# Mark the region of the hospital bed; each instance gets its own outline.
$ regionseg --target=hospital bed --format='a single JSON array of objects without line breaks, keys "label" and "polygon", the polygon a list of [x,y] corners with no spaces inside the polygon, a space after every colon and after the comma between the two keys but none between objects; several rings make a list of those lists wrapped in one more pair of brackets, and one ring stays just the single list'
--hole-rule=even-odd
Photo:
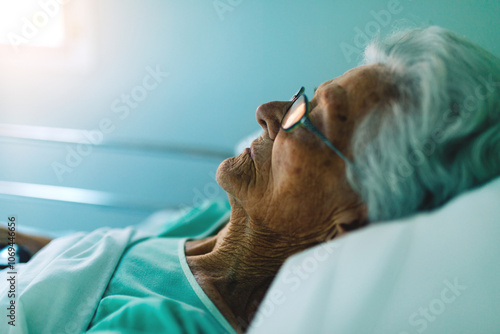
[{"label": "hospital bed", "polygon": [[[441,208],[396,221],[377,223],[296,255],[289,259],[281,269],[257,312],[249,333],[303,333],[307,332],[322,333],[492,333],[500,327],[500,287],[500,270],[497,264],[500,252],[500,177],[482,186],[465,193],[455,198]],[[168,221],[183,213],[183,209],[175,210],[159,210],[140,223],[133,225],[139,230],[154,234]],[[21,226],[20,231],[31,233],[42,233],[54,237],[68,235],[76,232],[69,230],[48,233],[40,229]],[[104,263],[89,263],[98,270],[112,270]],[[109,244],[111,248],[119,244],[120,235]],[[246,139],[251,141],[258,133]],[[238,150],[248,144],[242,143]]]}]

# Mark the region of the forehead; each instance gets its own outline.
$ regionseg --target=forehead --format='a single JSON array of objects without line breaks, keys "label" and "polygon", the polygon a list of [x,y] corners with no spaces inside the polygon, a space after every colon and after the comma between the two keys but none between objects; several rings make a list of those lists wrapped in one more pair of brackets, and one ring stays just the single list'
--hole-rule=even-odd
[{"label": "forehead", "polygon": [[387,75],[388,70],[384,66],[380,64],[372,64],[370,65],[365,65],[353,68],[349,70],[342,75],[331,80],[327,81],[323,83],[317,88],[317,92],[321,92],[323,90],[335,85],[345,86],[346,85],[359,85],[375,83],[387,78],[388,74]]},{"label": "forehead", "polygon": [[325,104],[329,105],[333,102],[336,104],[364,109],[366,105],[376,102],[384,98],[392,95],[391,91],[393,90],[392,85],[388,71],[383,65],[377,64],[356,67],[346,72],[341,76],[325,82],[318,87],[313,98],[313,104]]}]

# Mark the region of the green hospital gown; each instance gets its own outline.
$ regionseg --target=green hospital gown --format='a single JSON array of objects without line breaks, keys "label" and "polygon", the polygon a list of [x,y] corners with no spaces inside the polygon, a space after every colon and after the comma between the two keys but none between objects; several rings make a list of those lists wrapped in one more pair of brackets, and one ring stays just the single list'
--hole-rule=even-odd
[{"label": "green hospital gown", "polygon": [[236,333],[197,283],[186,262],[184,247],[186,239],[197,239],[215,234],[228,220],[230,211],[228,203],[221,201],[207,203],[168,223],[158,236],[145,239],[129,246],[123,255],[107,287],[89,327],[89,332],[124,333]]}]

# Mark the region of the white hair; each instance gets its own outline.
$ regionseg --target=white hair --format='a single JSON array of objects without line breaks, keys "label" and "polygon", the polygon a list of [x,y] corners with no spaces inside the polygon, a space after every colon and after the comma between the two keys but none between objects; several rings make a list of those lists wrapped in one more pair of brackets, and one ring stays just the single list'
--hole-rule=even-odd
[{"label": "white hair", "polygon": [[500,60],[480,47],[440,27],[433,26],[397,32],[383,40],[375,39],[365,49],[363,64],[381,64],[387,68],[397,92],[384,107],[377,108],[370,113],[356,130],[352,144],[355,166],[358,173],[348,168],[348,181],[359,192],[367,206],[370,221],[375,221],[396,219],[416,212],[435,208],[462,192],[487,182],[500,174]]}]

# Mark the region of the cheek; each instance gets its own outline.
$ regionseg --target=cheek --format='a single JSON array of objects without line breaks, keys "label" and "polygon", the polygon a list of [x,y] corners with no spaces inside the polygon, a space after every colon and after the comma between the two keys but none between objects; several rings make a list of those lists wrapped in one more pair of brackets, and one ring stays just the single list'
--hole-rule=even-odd
[{"label": "cheek", "polygon": [[275,185],[281,187],[286,184],[296,182],[306,170],[307,165],[301,150],[291,143],[289,142],[285,142],[281,143],[277,142],[273,148],[272,173]]},{"label": "cheek", "polygon": [[286,195],[289,197],[293,197],[299,194],[303,196],[318,188],[321,182],[317,182],[323,179],[325,169],[323,165],[324,161],[314,153],[318,150],[304,145],[299,145],[292,141],[290,141],[276,146],[277,148],[273,153],[272,170],[274,189],[282,195]]},{"label": "cheek", "polygon": [[296,137],[293,132],[287,136],[277,136],[273,147],[272,160],[272,176],[273,192],[281,196],[294,197],[300,195],[301,197],[320,198],[328,197],[332,195],[332,191],[340,186],[345,178],[345,167],[344,163],[336,154],[323,144],[313,135],[298,132]]}]

